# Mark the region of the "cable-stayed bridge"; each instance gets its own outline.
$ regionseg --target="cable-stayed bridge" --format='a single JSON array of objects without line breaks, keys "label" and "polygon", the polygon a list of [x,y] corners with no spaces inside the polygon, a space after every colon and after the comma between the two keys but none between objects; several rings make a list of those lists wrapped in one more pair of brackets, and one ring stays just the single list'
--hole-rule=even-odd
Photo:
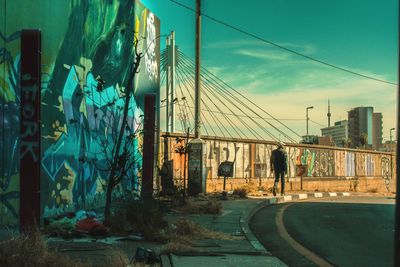
[{"label": "cable-stayed bridge", "polygon": [[[296,132],[264,108],[260,106],[207,69],[202,67],[200,72],[201,90],[201,109],[200,113],[201,121],[201,129],[202,135],[233,138],[262,140],[289,143],[298,143],[302,137]],[[161,107],[166,109],[166,132],[186,132],[188,128],[191,133],[194,128],[194,113],[195,61],[178,49],[174,50],[175,58],[171,61],[171,54],[167,49],[163,51],[161,59],[161,86],[166,88],[166,96],[161,96],[162,102]]]}]

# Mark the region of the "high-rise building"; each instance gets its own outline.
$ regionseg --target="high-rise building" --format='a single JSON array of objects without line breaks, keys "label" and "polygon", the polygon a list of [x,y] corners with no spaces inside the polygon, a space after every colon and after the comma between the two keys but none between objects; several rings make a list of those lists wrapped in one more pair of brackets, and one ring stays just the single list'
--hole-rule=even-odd
[{"label": "high-rise building", "polygon": [[378,149],[382,145],[383,125],[383,118],[382,113],[373,113],[372,118],[373,131],[372,132],[372,148],[374,149]]},{"label": "high-rise building", "polygon": [[331,136],[333,142],[336,146],[343,147],[348,138],[348,121],[346,120],[341,120],[343,121],[339,121],[335,122],[334,126],[323,128],[321,130],[321,135],[324,136]]},{"label": "high-rise building", "polygon": [[372,146],[373,141],[373,107],[358,107],[353,109],[348,112],[348,136],[351,141],[352,147],[367,147]]}]

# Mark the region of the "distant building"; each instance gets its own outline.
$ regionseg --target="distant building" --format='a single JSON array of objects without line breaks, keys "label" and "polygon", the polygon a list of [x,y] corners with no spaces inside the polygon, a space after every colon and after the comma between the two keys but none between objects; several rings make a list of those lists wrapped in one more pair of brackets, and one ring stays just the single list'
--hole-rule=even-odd
[{"label": "distant building", "polygon": [[378,150],[388,152],[396,152],[397,146],[397,145],[396,141],[387,141],[383,144],[382,144],[380,148],[378,148]]},{"label": "distant building", "polygon": [[332,136],[328,135],[326,136],[318,136],[318,145],[329,146],[333,146],[335,145],[333,141]]},{"label": "distant building", "polygon": [[371,147],[377,149],[381,146],[382,142],[382,113],[373,113],[373,107],[358,107],[353,109],[348,112],[348,137],[351,141],[352,147]]},{"label": "distant building", "polygon": [[302,141],[301,139],[300,143],[305,144],[318,144],[318,136],[316,135],[304,135],[306,136],[302,136]]},{"label": "distant building", "polygon": [[373,113],[372,118],[372,123],[373,127],[372,134],[372,148],[375,149],[379,149],[379,146],[380,148],[382,144],[383,126],[383,118],[382,113]]},{"label": "distant building", "polygon": [[346,144],[345,143],[348,138],[348,121],[346,120],[341,120],[343,121],[339,121],[335,122],[334,126],[323,128],[321,130],[321,135],[324,136],[331,136],[332,138],[333,143],[337,146],[342,147]]}]

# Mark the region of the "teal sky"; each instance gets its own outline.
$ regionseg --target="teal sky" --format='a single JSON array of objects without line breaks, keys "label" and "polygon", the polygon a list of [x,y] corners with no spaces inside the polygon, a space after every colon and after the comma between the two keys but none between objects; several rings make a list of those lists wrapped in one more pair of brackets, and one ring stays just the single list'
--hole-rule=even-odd
[{"label": "teal sky", "polygon": [[[293,0],[250,0],[244,1],[222,0],[202,0],[202,12],[271,41],[318,59],[368,75],[393,82],[397,82],[398,4],[396,0],[338,0],[332,1],[310,0],[301,1]],[[396,97],[396,86],[381,83],[359,77],[315,63],[266,44],[202,17],[202,65],[208,68],[239,90],[262,103],[264,108],[279,118],[303,118],[306,106],[314,105],[310,118],[326,126],[327,99],[332,101],[332,120],[347,119],[347,111],[356,106],[373,106],[375,112],[383,112],[385,139],[390,128],[395,127]],[[173,29],[176,33],[176,42],[187,55],[194,57],[194,13],[167,0],[141,0],[161,19],[161,33],[168,33]],[[304,123],[292,122],[289,126],[304,134]],[[320,125],[310,123],[310,133],[319,134]],[[194,7],[195,0],[176,0],[186,5]],[[166,43],[164,38],[161,43]]]}]

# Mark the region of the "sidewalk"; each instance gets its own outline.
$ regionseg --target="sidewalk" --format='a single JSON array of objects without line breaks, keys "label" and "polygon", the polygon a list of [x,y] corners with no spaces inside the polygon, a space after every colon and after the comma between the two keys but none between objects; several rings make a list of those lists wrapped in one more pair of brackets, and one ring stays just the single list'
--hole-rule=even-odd
[{"label": "sidewalk", "polygon": [[170,213],[165,217],[170,224],[182,217],[188,218],[207,229],[224,233],[235,236],[241,236],[244,238],[237,240],[199,240],[194,244],[198,252],[190,254],[185,253],[181,255],[171,254],[162,258],[162,266],[172,266],[176,267],[191,266],[205,266],[209,267],[236,266],[250,266],[254,267],[263,266],[287,266],[283,262],[269,253],[258,241],[251,231],[248,224],[251,218],[256,212],[262,208],[272,204],[312,198],[343,196],[349,196],[349,193],[301,193],[282,196],[252,197],[247,199],[222,201],[223,207],[223,213],[220,215],[191,215],[179,213]]},{"label": "sidewalk", "polygon": [[199,240],[195,242],[196,252],[190,254],[186,253],[181,255],[170,254],[169,261],[171,262],[166,262],[166,257],[163,257],[162,266],[172,266],[176,267],[185,266],[204,266],[211,267],[216,266],[220,267],[225,266],[250,266],[254,267],[263,266],[287,266],[277,258],[273,256],[260,245],[254,246],[246,237],[246,232],[248,228],[242,228],[243,224],[250,218],[245,217],[252,214],[247,212],[255,209],[259,204],[265,200],[255,199],[244,199],[242,200],[230,200],[222,201],[223,207],[223,213],[220,215],[191,215],[179,213],[171,213],[167,214],[166,218],[168,222],[172,223],[181,217],[188,218],[209,230],[225,233],[229,235],[243,237],[236,240]]},{"label": "sidewalk", "polygon": [[[171,224],[183,217],[195,222],[204,228],[212,231],[224,233],[228,237],[228,240],[211,239],[192,240],[194,250],[189,252],[177,252],[165,254],[163,244],[155,242],[149,242],[132,237],[82,238],[69,240],[58,238],[47,238],[47,245],[52,250],[68,256],[73,259],[88,262],[92,266],[108,266],[118,258],[118,251],[122,251],[128,259],[132,259],[139,247],[150,249],[157,255],[164,253],[161,257],[161,262],[150,266],[205,266],[209,267],[240,266],[286,266],[282,261],[268,252],[258,241],[249,229],[249,222],[252,216],[263,207],[273,204],[311,198],[335,196],[348,196],[348,193],[297,193],[282,197],[262,196],[253,196],[247,199],[221,200],[223,207],[221,215],[188,214],[177,212],[170,212],[165,215],[165,219]],[[11,233],[7,231],[0,231],[0,236],[5,237]],[[145,266],[133,264],[132,266]],[[121,264],[118,266],[127,266]]]}]

